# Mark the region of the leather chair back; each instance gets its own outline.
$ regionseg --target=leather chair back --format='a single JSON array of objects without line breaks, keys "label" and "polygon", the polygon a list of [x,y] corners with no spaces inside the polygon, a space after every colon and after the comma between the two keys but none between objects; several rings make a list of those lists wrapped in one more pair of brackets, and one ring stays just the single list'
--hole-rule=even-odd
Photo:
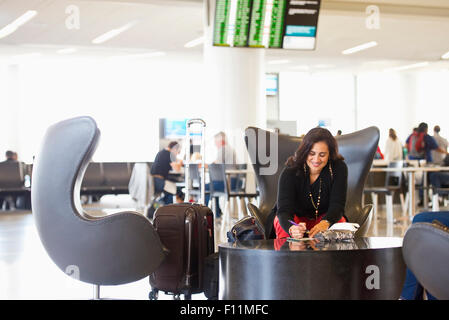
[{"label": "leather chair back", "polygon": [[368,128],[336,137],[338,144],[340,154],[343,156],[348,167],[348,186],[345,213],[350,222],[358,223],[361,227],[365,222],[365,213],[362,207],[362,198],[364,186],[376,152],[380,136],[379,128],[375,127],[368,127]]},{"label": "leather chair back", "polygon": [[124,162],[103,162],[103,168],[105,179],[105,185],[112,188],[121,189],[127,189],[131,176],[132,171],[131,168],[130,163]]},{"label": "leather chair back", "polygon": [[245,141],[253,167],[255,172],[259,190],[260,202],[259,200],[260,221],[264,224],[277,201],[278,181],[287,160],[297,149],[302,139],[298,137],[280,134],[278,136],[277,161],[277,168],[273,174],[261,174],[261,169],[263,168],[267,169],[274,164],[262,161],[259,148],[263,141],[259,144],[259,139],[265,134],[265,147],[267,157],[272,158],[270,146],[271,142],[269,136],[270,132],[256,127],[248,127],[245,131]]},{"label": "leather chair back", "polygon": [[80,281],[98,285],[117,285],[136,281],[147,276],[156,270],[165,257],[162,244],[151,222],[138,212],[122,212],[106,216],[93,217],[83,211],[80,201],[80,189],[84,173],[97,146],[100,133],[94,120],[89,117],[78,117],[54,124],[47,131],[35,160],[33,171],[33,182],[31,190],[33,214],[40,239],[50,257],[61,270],[67,273],[77,269]]},{"label": "leather chair back", "polygon": [[[340,154],[342,154],[348,167],[348,186],[345,213],[350,222],[358,223],[365,226],[361,233],[365,233],[368,226],[366,222],[368,218],[369,208],[362,208],[362,195],[366,179],[372,164],[379,140],[379,131],[377,127],[370,127],[365,129],[348,134],[336,137],[338,144]],[[270,132],[259,128],[250,127],[245,130],[245,140],[255,172],[258,183],[260,195],[260,205],[259,207],[260,215],[259,219],[265,224],[271,211],[277,200],[278,182],[281,173],[285,166],[286,160],[295,153],[298,148],[301,141],[300,137],[278,134],[277,161],[277,170],[272,174],[261,174],[261,168],[267,169],[271,164],[262,165],[262,163],[266,163],[259,153],[259,142],[261,135],[267,137],[260,142],[265,148],[268,157],[273,158],[270,154],[270,140],[269,136]]]},{"label": "leather chair back", "polygon": [[99,162],[90,162],[87,168],[83,178],[82,185],[82,189],[93,189],[103,187],[104,183],[103,163]]},{"label": "leather chair back", "polygon": [[0,162],[0,189],[6,189],[4,190],[13,189],[20,189],[24,188],[24,174],[23,170],[24,164],[20,162],[7,161],[3,162]]},{"label": "leather chair back", "polygon": [[212,196],[216,196],[222,194],[224,191],[224,193],[228,198],[229,196],[230,190],[228,185],[225,171],[226,165],[224,164],[212,164],[208,165],[210,181],[213,182],[219,182],[223,183],[224,190],[222,191],[216,191],[214,188],[214,184],[210,182],[210,189]]},{"label": "leather chair back", "polygon": [[189,177],[192,183],[196,183],[200,186],[201,176],[199,168],[199,165],[195,163],[191,163],[190,165],[189,163]]},{"label": "leather chair back", "polygon": [[449,274],[448,270],[449,260],[449,229],[428,223],[413,223],[407,231],[404,237],[402,250],[405,263],[415,276],[420,284],[434,296],[439,299],[449,300]]}]

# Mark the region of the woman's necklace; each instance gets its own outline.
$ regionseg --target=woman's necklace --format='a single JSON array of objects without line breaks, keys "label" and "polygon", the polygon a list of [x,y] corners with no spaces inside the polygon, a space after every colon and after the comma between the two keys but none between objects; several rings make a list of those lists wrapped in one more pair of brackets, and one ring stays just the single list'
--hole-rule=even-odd
[{"label": "woman's necklace", "polygon": [[320,176],[319,194],[318,192],[317,204],[315,205],[312,194],[312,189],[310,188],[309,196],[312,204],[315,210],[315,211],[316,221],[318,217],[319,208],[318,210],[320,203],[320,198],[321,192],[322,180]]}]

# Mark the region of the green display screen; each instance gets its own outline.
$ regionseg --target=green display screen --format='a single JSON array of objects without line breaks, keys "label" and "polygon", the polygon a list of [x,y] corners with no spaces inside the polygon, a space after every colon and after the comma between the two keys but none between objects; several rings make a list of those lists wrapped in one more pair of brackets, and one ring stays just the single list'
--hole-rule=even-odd
[{"label": "green display screen", "polygon": [[213,45],[217,46],[236,47],[273,48],[306,49],[314,49],[320,4],[320,0],[299,1],[295,0],[216,0],[216,7]]}]

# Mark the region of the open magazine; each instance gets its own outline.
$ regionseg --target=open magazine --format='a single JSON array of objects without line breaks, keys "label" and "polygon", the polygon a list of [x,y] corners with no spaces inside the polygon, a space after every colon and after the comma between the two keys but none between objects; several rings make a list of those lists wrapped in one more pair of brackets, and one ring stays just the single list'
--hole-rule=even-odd
[{"label": "open magazine", "polygon": [[293,241],[306,241],[316,239],[320,241],[350,241],[354,239],[354,233],[358,230],[360,226],[355,223],[337,223],[333,225],[327,230],[323,231],[316,234],[314,238],[307,238],[297,239],[289,238],[286,240]]},{"label": "open magazine", "polygon": [[337,223],[333,225],[328,229],[319,233],[314,237],[321,241],[350,241],[354,239],[354,235],[360,226],[354,223]]},{"label": "open magazine", "polygon": [[328,230],[343,230],[355,232],[356,231],[360,228],[359,224],[355,223],[336,223],[332,225]]}]

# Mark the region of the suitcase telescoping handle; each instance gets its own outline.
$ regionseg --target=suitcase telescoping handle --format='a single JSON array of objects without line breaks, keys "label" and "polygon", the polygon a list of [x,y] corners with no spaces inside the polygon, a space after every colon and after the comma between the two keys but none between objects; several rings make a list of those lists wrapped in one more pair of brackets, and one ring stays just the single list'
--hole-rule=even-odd
[{"label": "suitcase telescoping handle", "polygon": [[200,182],[201,180],[200,191],[201,194],[200,199],[200,203],[205,205],[205,138],[205,132],[206,124],[204,120],[200,119],[191,119],[186,122],[186,138],[185,144],[186,150],[185,155],[186,153],[185,172],[185,188],[186,192],[185,195],[186,201],[189,201],[189,174],[190,156],[191,158],[190,151],[191,127],[196,124],[201,126],[201,177]]}]

